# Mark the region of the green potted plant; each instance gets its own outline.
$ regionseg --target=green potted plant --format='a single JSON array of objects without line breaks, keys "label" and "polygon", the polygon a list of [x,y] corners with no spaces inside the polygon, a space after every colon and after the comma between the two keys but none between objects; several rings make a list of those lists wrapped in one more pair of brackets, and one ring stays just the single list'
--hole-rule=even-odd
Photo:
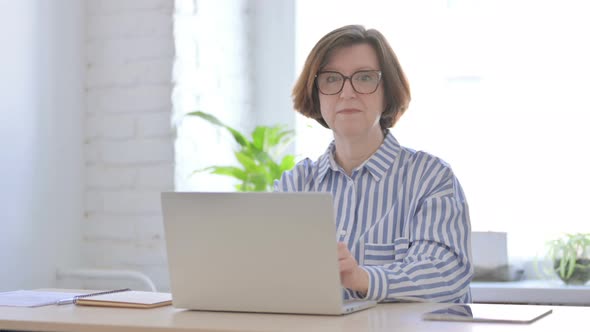
[{"label": "green potted plant", "polygon": [[567,234],[559,238],[547,242],[547,255],[553,270],[561,280],[567,284],[578,285],[584,285],[590,278],[590,233],[578,233],[574,234]]},{"label": "green potted plant", "polygon": [[238,148],[233,152],[240,166],[212,166],[194,171],[197,172],[207,171],[211,173],[236,178],[240,183],[236,185],[236,191],[272,191],[274,180],[279,178],[283,172],[294,167],[295,163],[295,155],[288,154],[279,159],[281,154],[294,138],[294,131],[286,129],[284,125],[266,126],[256,126],[249,138],[235,129],[225,124],[212,115],[201,111],[197,111],[186,114],[190,116],[196,116],[212,124],[228,130],[238,144]]}]

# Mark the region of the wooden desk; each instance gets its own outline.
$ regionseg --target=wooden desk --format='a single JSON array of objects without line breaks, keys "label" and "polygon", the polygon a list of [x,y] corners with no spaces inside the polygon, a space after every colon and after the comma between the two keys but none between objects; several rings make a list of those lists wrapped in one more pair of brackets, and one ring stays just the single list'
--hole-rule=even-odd
[{"label": "wooden desk", "polygon": [[130,309],[86,307],[71,305],[56,306],[56,305],[34,308],[0,307],[0,330],[83,332],[186,331],[331,331],[386,331],[391,332],[450,331],[457,332],[466,331],[475,332],[488,331],[492,332],[529,331],[564,331],[564,327],[573,327],[578,330],[588,330],[587,318],[590,317],[590,308],[561,306],[553,307],[553,313],[531,324],[466,323],[462,322],[444,322],[422,321],[420,314],[443,307],[445,304],[380,304],[375,308],[339,317],[325,316],[208,312],[186,311],[169,306],[153,309]]}]

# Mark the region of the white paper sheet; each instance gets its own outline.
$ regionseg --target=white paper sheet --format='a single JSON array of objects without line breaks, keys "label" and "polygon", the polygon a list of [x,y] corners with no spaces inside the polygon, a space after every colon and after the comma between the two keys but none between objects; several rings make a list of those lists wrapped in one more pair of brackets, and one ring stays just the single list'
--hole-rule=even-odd
[{"label": "white paper sheet", "polygon": [[36,307],[55,304],[60,300],[71,298],[75,296],[85,294],[83,293],[50,292],[45,291],[17,290],[19,291],[0,292],[0,306],[30,307]]}]

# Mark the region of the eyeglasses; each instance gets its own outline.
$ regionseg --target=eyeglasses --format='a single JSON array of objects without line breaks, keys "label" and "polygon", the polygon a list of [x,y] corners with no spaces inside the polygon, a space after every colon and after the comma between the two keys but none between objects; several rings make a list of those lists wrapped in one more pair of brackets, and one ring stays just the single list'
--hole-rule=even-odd
[{"label": "eyeglasses", "polygon": [[332,71],[327,71],[321,72],[316,75],[316,82],[320,92],[325,95],[333,95],[341,92],[345,83],[346,79],[349,79],[353,89],[360,94],[369,94],[374,93],[377,89],[381,80],[382,72],[377,70],[364,70],[362,71],[357,71],[350,76],[346,76],[338,72]]}]

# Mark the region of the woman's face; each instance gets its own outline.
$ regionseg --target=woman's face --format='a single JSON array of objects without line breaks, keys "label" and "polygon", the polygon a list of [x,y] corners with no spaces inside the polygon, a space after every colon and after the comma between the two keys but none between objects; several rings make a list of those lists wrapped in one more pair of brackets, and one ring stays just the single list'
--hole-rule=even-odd
[{"label": "woman's face", "polygon": [[[333,131],[336,138],[341,137],[351,138],[360,137],[360,138],[380,133],[382,131],[379,124],[379,120],[384,109],[383,84],[380,83],[375,91],[369,94],[362,94],[354,90],[349,79],[345,79],[344,85],[339,93],[328,95],[319,92],[320,109],[322,117]],[[323,68],[322,72],[330,71],[340,73],[345,76],[349,77],[360,71],[379,71],[380,69],[378,58],[373,48],[368,44],[359,44],[334,50],[327,65]],[[363,81],[373,79],[369,76],[365,76],[362,72],[355,79],[355,86],[358,90]],[[329,79],[323,81],[329,82]]]}]

